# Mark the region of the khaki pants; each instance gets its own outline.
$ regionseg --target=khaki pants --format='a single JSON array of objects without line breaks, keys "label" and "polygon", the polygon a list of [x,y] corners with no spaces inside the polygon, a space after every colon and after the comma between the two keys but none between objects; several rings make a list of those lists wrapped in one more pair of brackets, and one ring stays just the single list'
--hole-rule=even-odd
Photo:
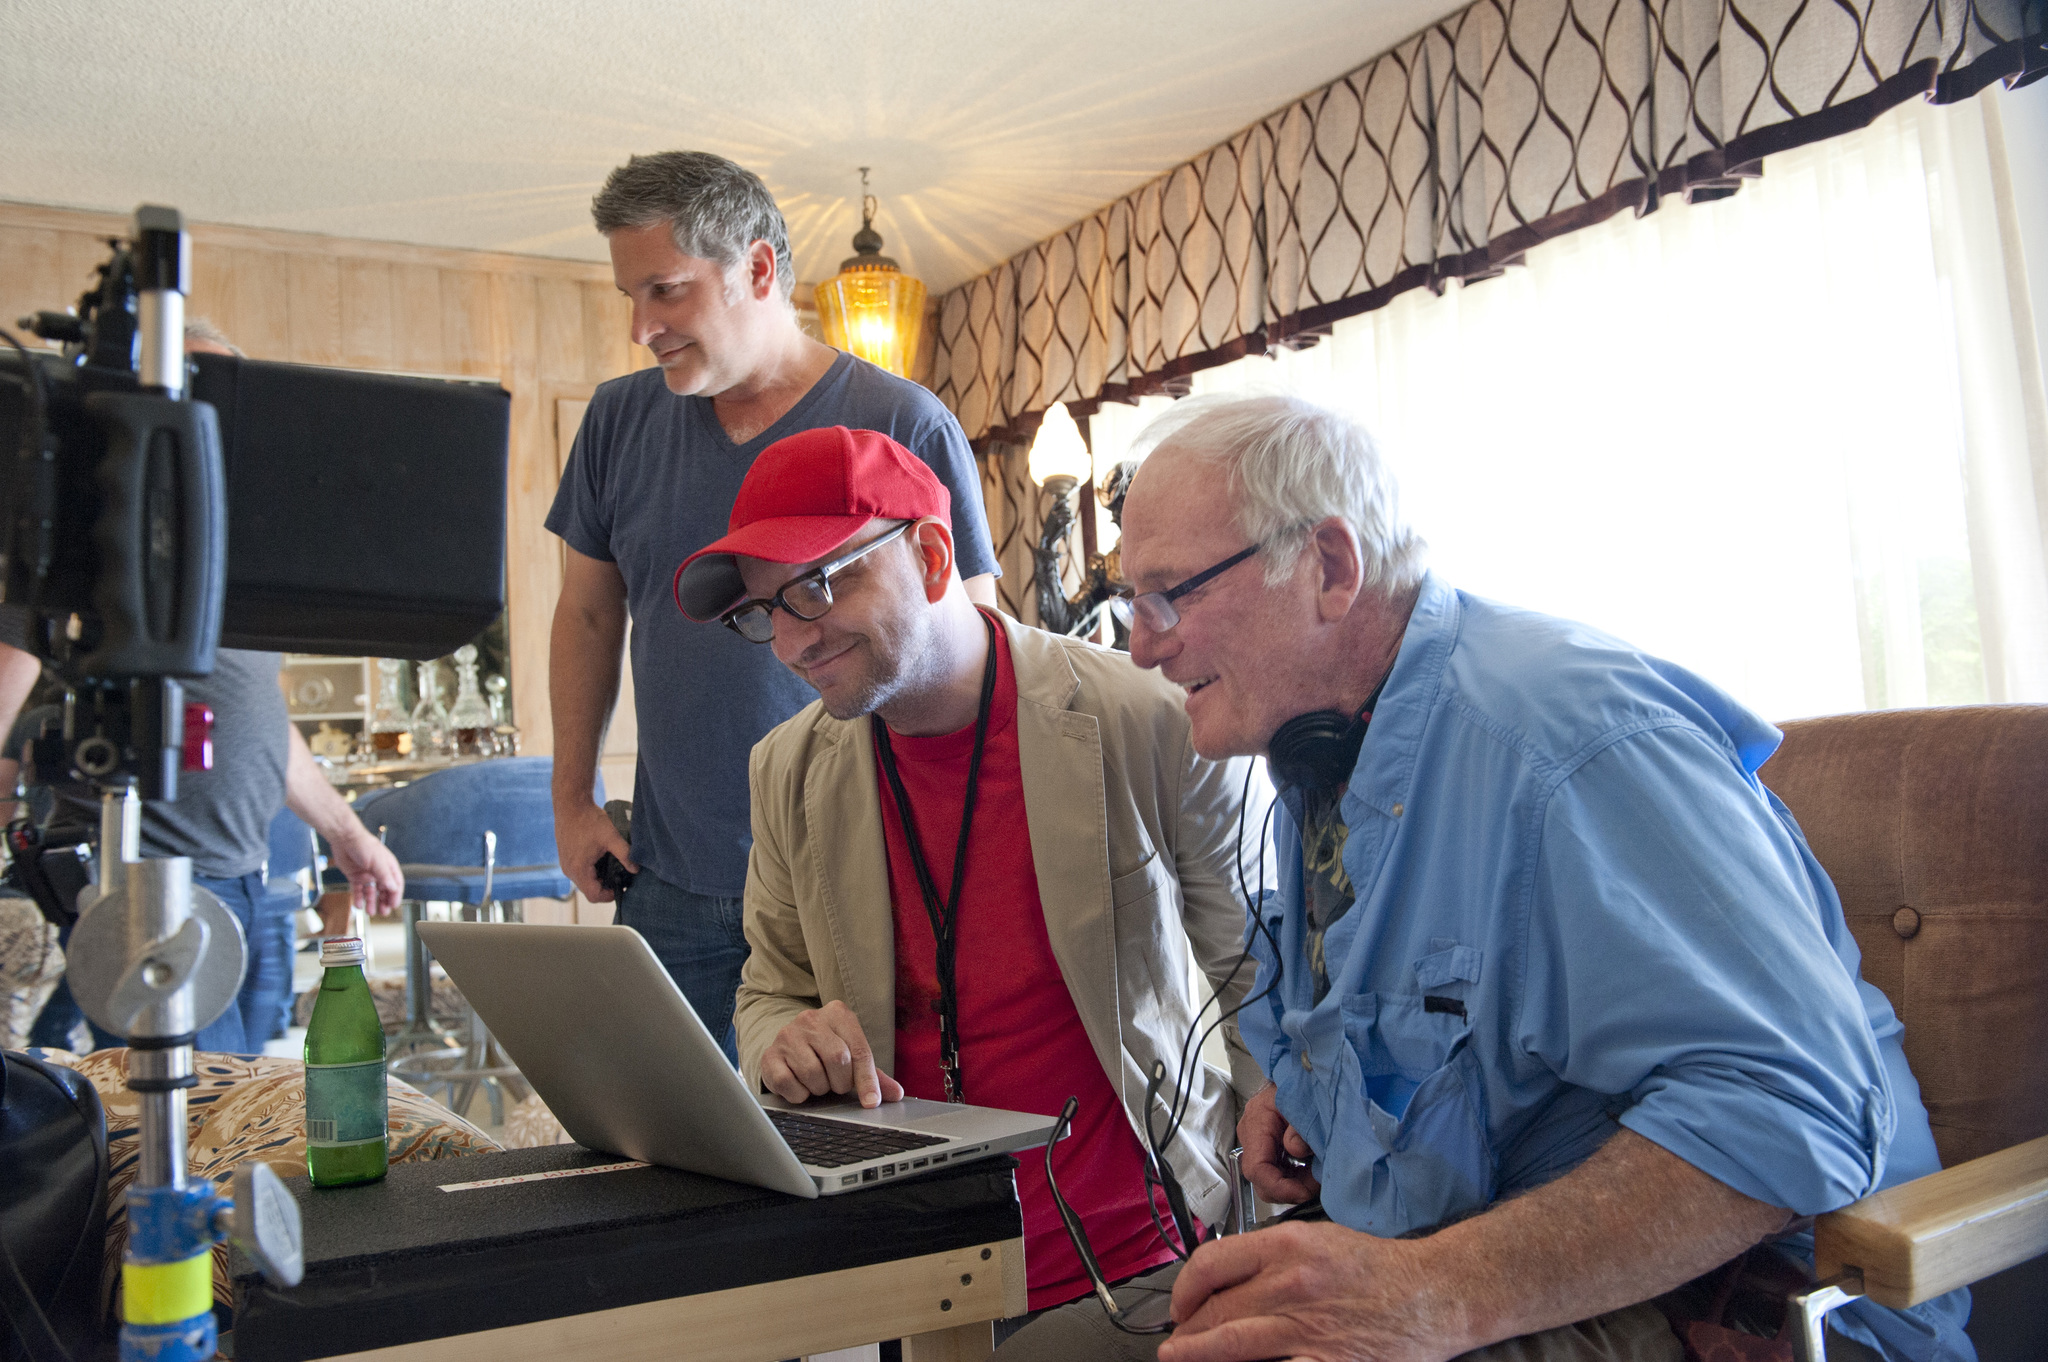
[{"label": "khaki pants", "polygon": [[[1683,1349],[1658,1308],[1642,1303],[1561,1328],[1493,1344],[1464,1355],[1463,1362],[1681,1362]],[[999,1362],[1084,1362],[1092,1358],[1117,1362],[1153,1362],[1166,1335],[1130,1335],[1116,1328],[1092,1295],[1041,1314],[1002,1345],[995,1355]],[[1157,1311],[1162,1293],[1169,1292],[1180,1265],[1176,1263],[1133,1280],[1113,1292],[1121,1308]]]}]

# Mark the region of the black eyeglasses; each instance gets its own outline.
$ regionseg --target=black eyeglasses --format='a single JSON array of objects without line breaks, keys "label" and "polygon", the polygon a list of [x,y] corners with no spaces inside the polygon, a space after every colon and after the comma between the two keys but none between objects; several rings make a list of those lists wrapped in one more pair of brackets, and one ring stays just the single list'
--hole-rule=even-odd
[{"label": "black eyeglasses", "polygon": [[771,597],[749,599],[734,607],[721,617],[721,622],[749,641],[759,644],[770,643],[773,637],[773,611],[779,607],[799,620],[814,621],[832,609],[831,577],[864,556],[900,537],[918,522],[906,522],[851,553],[821,565],[787,583]]},{"label": "black eyeglasses", "polygon": [[1173,629],[1181,619],[1175,601],[1210,581],[1258,552],[1261,545],[1254,544],[1163,591],[1138,594],[1127,588],[1110,598],[1109,607],[1119,621],[1129,628],[1135,616],[1156,633]]},{"label": "black eyeglasses", "polygon": [[[1155,1298],[1128,1309],[1115,1300],[1080,1218],[1059,1190],[1051,1157],[1058,1142],[1065,1137],[1078,1108],[1078,1098],[1069,1097],[1045,1147],[1046,1185],[1093,1289],[1111,1323],[1126,1334],[1158,1335],[1173,1331],[1172,1318],[1159,1318],[1170,1306],[1171,1288],[1158,1288]],[[1145,1201],[1161,1241],[1179,1260],[1186,1262],[1197,1240],[1179,1183],[1164,1157],[1162,1141],[1152,1123],[1152,1114],[1166,1076],[1164,1061],[1155,1061],[1146,1091]],[[1161,1220],[1155,1191],[1164,1195],[1174,1222],[1172,1235]]]}]

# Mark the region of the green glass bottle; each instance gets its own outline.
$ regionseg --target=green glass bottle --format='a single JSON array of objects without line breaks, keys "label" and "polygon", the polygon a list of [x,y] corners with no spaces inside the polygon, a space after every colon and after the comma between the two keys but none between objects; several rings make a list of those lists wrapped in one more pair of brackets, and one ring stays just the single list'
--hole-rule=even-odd
[{"label": "green glass bottle", "polygon": [[385,1082],[385,1037],[363,973],[364,945],[358,937],[326,939],[321,946],[321,962],[325,970],[307,1033],[305,1050],[307,1169],[314,1185],[327,1187],[375,1181],[386,1176],[388,1153],[388,1106]]}]

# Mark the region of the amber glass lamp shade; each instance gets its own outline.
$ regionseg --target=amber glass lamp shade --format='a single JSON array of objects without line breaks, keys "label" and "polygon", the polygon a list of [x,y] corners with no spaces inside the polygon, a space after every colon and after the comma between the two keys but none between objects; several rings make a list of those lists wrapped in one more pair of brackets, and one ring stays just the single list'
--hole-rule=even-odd
[{"label": "amber glass lamp shade", "polygon": [[873,226],[878,201],[866,192],[868,169],[862,167],[862,225],[851,241],[856,254],[843,261],[837,276],[814,287],[817,309],[825,341],[906,379],[915,361],[922,327],[925,287],[921,281],[904,273],[895,261],[881,253],[884,242]]},{"label": "amber glass lamp shade", "polygon": [[872,261],[858,256],[846,262],[837,276],[815,287],[818,316],[827,343],[850,352],[899,376],[908,377],[920,339],[926,290],[924,284],[881,256]]}]

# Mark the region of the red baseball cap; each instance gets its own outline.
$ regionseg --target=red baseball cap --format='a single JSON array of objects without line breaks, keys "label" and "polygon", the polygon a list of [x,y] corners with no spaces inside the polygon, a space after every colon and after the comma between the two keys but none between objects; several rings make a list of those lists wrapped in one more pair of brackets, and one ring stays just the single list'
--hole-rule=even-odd
[{"label": "red baseball cap", "polygon": [[804,431],[775,442],[759,454],[743,481],[732,510],[727,535],[692,554],[676,571],[673,589],[678,608],[693,621],[713,622],[746,597],[736,558],[745,557],[780,563],[802,563],[826,557],[851,539],[874,518],[912,520],[930,516],[950,521],[950,493],[929,466],[903,446],[880,432],[835,426]]}]

